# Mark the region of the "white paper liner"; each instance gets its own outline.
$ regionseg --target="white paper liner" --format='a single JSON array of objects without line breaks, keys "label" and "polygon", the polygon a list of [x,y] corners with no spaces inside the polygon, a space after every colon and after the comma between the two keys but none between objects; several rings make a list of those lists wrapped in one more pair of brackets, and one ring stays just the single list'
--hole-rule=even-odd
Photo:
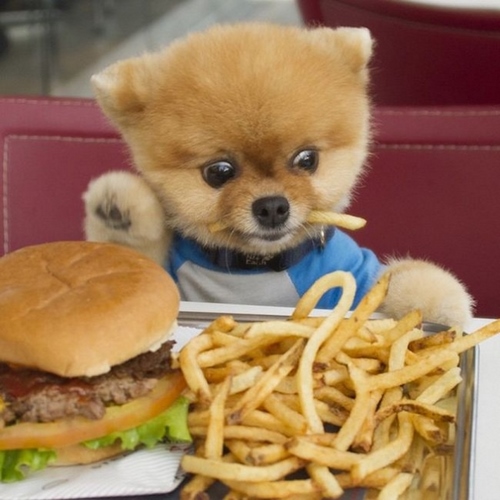
[{"label": "white paper liner", "polygon": [[180,460],[190,446],[185,445],[172,447],[160,446],[150,449],[145,449],[117,458],[90,465],[63,467],[52,467],[34,474],[20,482],[8,484],[0,484],[0,500],[28,500],[85,498],[117,496],[145,495],[171,492],[179,485],[183,478],[183,474],[179,470]]}]

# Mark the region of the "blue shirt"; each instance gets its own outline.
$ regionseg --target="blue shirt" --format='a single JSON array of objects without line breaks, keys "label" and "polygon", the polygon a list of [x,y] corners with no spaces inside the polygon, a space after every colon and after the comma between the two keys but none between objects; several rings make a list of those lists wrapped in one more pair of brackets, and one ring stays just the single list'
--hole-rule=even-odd
[{"label": "blue shirt", "polygon": [[[373,285],[382,271],[382,265],[372,251],[361,247],[348,235],[336,229],[332,238],[321,248],[314,249],[303,257],[299,262],[283,271],[278,271],[257,269],[243,270],[228,269],[213,264],[199,245],[193,241],[176,234],[171,249],[167,269],[178,285],[182,300],[191,301],[294,307],[299,299],[317,279],[328,273],[338,270],[351,272],[356,280],[357,288],[353,308],[357,305],[361,299]],[[336,305],[341,295],[341,290],[337,288],[329,291],[318,301],[317,308],[330,309]]]}]

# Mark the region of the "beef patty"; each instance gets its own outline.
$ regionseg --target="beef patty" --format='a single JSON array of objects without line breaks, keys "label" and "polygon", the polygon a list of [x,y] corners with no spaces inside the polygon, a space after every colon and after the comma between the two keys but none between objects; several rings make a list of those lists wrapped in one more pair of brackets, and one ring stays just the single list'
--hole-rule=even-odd
[{"label": "beef patty", "polygon": [[0,362],[0,397],[6,403],[2,411],[0,407],[0,426],[16,422],[52,422],[66,417],[81,416],[91,419],[98,419],[104,416],[106,405],[121,405],[131,400],[142,396],[151,391],[159,379],[171,370],[171,350],[174,342],[170,341],[163,344],[157,351],[144,353],[120,365],[115,366],[108,373],[94,377],[65,378],[52,374],[34,370],[16,369]]}]

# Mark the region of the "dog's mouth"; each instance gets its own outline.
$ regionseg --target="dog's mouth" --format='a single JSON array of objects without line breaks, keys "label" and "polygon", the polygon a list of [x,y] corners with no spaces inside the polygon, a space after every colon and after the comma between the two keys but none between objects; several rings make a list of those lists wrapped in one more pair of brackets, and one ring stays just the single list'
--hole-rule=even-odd
[{"label": "dog's mouth", "polygon": [[236,237],[241,240],[247,242],[256,242],[260,241],[267,242],[276,242],[290,237],[292,232],[289,230],[260,231],[250,232],[243,231],[236,229],[231,229],[230,231],[231,235]]},{"label": "dog's mouth", "polygon": [[284,238],[289,233],[285,232],[280,233],[264,234],[254,236],[265,241],[274,242],[278,241]]},{"label": "dog's mouth", "polygon": [[284,246],[288,246],[292,240],[294,240],[297,235],[295,231],[289,228],[281,228],[283,229],[265,230],[258,230],[253,232],[233,231],[232,234],[238,238],[244,247],[249,246],[255,248],[267,249],[265,251],[275,251],[278,244],[280,249]]},{"label": "dog's mouth", "polygon": [[307,231],[302,220],[291,212],[295,212],[285,196],[265,196],[256,200],[252,203],[250,213],[246,214],[243,218],[232,224],[220,223],[220,229],[224,231],[224,237],[229,237],[232,244],[246,250],[272,252],[280,251],[302,239]]}]

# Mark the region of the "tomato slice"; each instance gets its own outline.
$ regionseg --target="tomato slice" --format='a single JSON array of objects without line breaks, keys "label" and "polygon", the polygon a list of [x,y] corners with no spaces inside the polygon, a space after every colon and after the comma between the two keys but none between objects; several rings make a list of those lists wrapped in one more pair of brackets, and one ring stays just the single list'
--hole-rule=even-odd
[{"label": "tomato slice", "polygon": [[180,395],[187,386],[181,371],[175,371],[160,379],[151,392],[142,397],[120,406],[109,407],[104,417],[98,420],[91,420],[79,417],[65,419],[57,422],[43,423],[20,423],[0,429],[0,450],[6,450],[36,448],[54,449],[72,445],[104,436],[116,431],[131,429],[157,416],[169,407]]}]

